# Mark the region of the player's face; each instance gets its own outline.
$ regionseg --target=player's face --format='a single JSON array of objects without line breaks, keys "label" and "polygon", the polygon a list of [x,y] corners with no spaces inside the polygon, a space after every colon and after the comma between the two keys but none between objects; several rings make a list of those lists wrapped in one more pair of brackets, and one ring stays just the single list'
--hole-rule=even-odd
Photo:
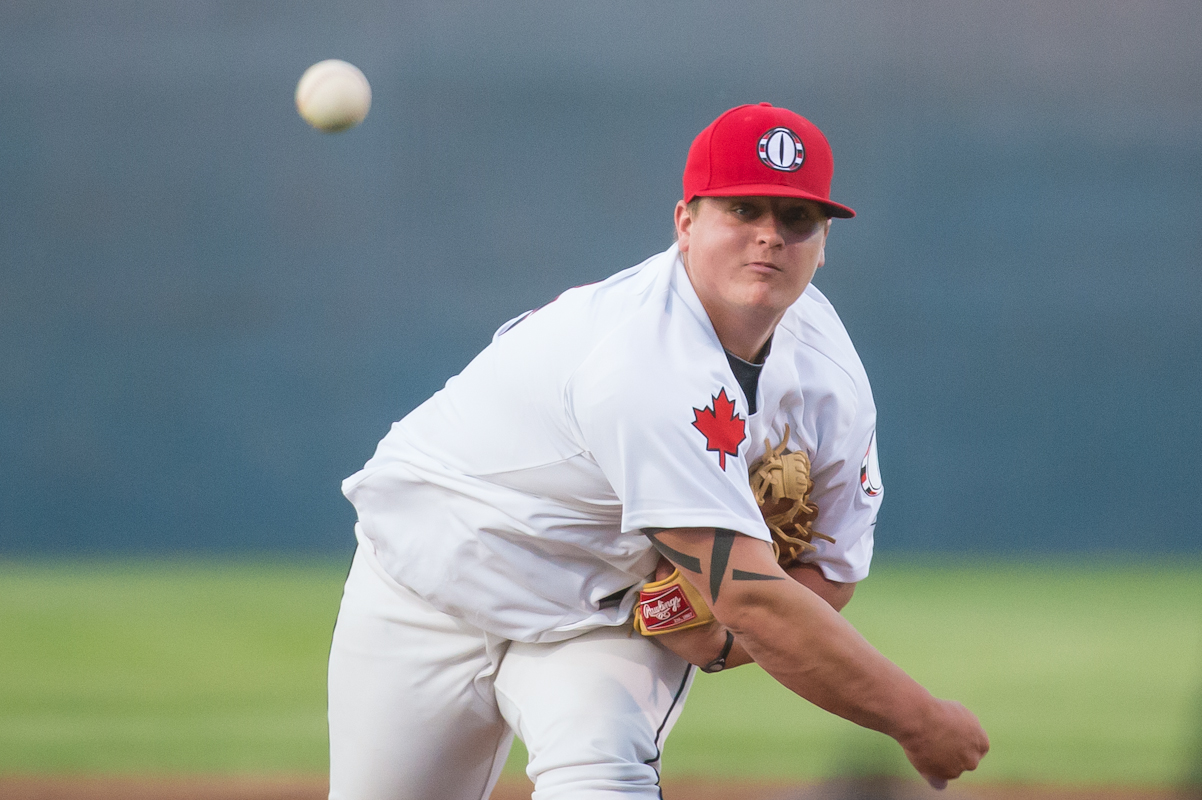
[{"label": "player's face", "polygon": [[780,315],[799,297],[824,261],[824,248],[830,222],[819,203],[795,198],[767,197],[703,197],[693,214],[682,201],[676,208],[676,225],[679,245],[691,282],[711,317],[717,314]]}]

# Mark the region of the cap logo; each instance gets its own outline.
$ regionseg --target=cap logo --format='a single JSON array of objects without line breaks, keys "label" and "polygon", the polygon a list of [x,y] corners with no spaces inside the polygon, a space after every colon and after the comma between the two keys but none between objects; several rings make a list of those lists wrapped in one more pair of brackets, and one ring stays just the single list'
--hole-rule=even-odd
[{"label": "cap logo", "polygon": [[766,132],[758,142],[758,154],[761,161],[767,166],[775,170],[790,172],[798,170],[801,166],[805,157],[804,147],[800,138],[794,131],[785,127],[777,127]]}]

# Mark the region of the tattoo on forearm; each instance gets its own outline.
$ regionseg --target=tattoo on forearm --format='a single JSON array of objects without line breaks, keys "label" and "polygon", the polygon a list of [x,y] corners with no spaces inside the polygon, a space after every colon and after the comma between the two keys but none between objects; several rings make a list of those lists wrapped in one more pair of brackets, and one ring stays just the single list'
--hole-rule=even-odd
[{"label": "tattoo on forearm", "polygon": [[717,601],[721,584],[725,575],[727,565],[732,547],[737,533],[728,529],[716,528],[710,566],[710,586],[712,601]]},{"label": "tattoo on forearm", "polygon": [[734,569],[732,572],[732,580],[741,581],[774,580],[784,580],[784,577],[757,573]]},{"label": "tattoo on forearm", "polygon": [[655,549],[670,561],[680,567],[697,574],[702,572],[700,559],[678,551],[659,541],[656,534],[665,529],[643,529],[643,533],[648,537]]}]

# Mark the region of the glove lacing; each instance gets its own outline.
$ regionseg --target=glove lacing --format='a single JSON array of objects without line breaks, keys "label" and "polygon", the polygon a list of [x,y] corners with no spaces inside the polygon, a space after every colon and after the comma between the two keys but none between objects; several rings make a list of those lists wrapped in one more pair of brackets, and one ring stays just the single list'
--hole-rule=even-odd
[{"label": "glove lacing", "polygon": [[783,499],[793,499],[793,505],[785,511],[766,517],[765,521],[773,536],[773,547],[779,563],[785,567],[805,552],[818,549],[811,542],[815,536],[834,543],[835,538],[813,530],[813,524],[818,514],[818,506],[808,501],[813,485],[810,475],[811,462],[804,451],[786,453],[785,449],[789,440],[790,429],[787,423],[781,443],[775,448],[765,438],[765,454],[751,469],[750,484],[757,502],[762,508],[767,498],[774,502]]}]

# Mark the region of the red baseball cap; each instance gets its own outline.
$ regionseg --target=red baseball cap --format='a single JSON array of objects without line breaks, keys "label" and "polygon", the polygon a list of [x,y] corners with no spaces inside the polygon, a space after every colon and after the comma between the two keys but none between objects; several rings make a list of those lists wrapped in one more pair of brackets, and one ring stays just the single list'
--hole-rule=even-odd
[{"label": "red baseball cap", "polygon": [[814,124],[794,112],[765,103],[734,107],[718,117],[697,136],[690,147],[683,176],[684,201],[689,202],[695,197],[766,196],[796,197],[815,201],[823,205],[832,217],[854,218],[855,210],[829,200],[830,185],[833,171],[833,156],[826,138]]}]

